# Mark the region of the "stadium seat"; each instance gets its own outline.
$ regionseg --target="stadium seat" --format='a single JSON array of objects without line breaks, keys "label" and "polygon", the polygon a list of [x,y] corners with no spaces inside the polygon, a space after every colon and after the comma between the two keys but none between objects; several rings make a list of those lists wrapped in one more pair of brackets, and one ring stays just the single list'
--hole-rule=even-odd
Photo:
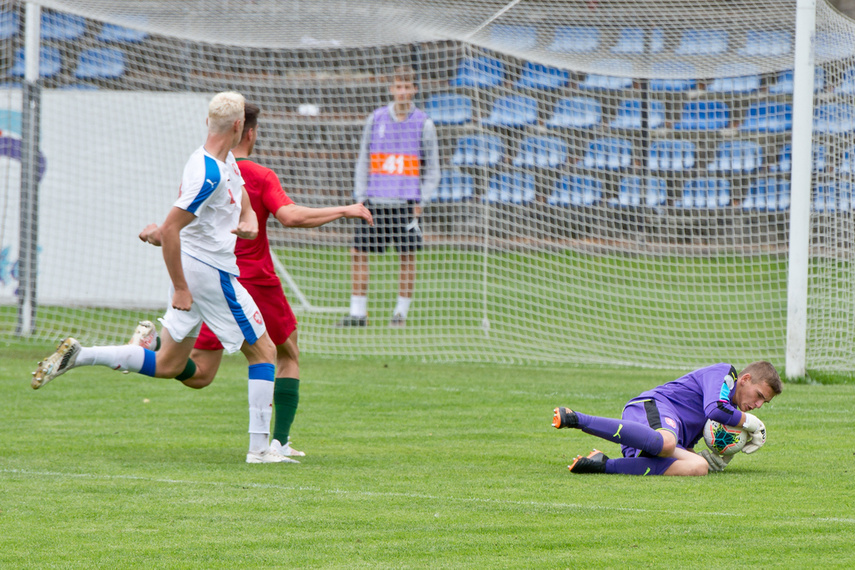
[{"label": "stadium seat", "polygon": [[568,155],[567,145],[562,139],[555,137],[535,136],[524,139],[520,145],[520,149],[513,161],[514,167],[533,168],[546,168],[555,169],[566,163]]},{"label": "stadium seat", "polygon": [[730,110],[726,102],[719,101],[691,101],[683,104],[683,109],[680,121],[674,124],[674,130],[715,130],[727,128],[730,124]]},{"label": "stadium seat", "polygon": [[[782,146],[777,163],[769,166],[769,172],[789,173],[792,169],[792,145],[788,143]],[[826,155],[826,149],[824,145],[815,143],[812,147],[813,160],[812,161],[812,172],[821,172],[825,170],[827,166]]]},{"label": "stadium seat", "polygon": [[[609,124],[609,128],[618,129],[638,130],[642,128],[642,101],[639,99],[622,100],[618,108],[616,118]],[[660,101],[650,100],[648,103],[648,109],[647,128],[652,129],[658,129],[665,125],[665,108],[664,103]]]},{"label": "stadium seat", "polygon": [[16,12],[6,11],[2,11],[0,14],[0,41],[9,40],[15,37],[19,33],[20,19]]},{"label": "stadium seat", "polygon": [[46,11],[41,13],[41,21],[40,36],[42,41],[74,41],[79,39],[86,33],[86,19],[82,16]]},{"label": "stadium seat", "polygon": [[558,68],[546,66],[542,64],[530,62],[525,62],[520,78],[515,84],[516,89],[548,90],[553,90],[565,87],[569,81],[569,71]]},{"label": "stadium seat", "polygon": [[693,90],[697,88],[697,82],[694,78],[697,74],[695,67],[688,63],[675,61],[655,62],[651,67],[651,72],[654,78],[649,80],[648,86],[651,91],[658,92],[683,92]]},{"label": "stadium seat", "polygon": [[489,116],[482,121],[483,125],[502,127],[523,127],[527,125],[534,125],[537,121],[537,100],[531,97],[520,95],[512,95],[501,97],[496,100]]},{"label": "stadium seat", "polygon": [[834,93],[840,95],[851,95],[855,94],[855,67],[849,67],[842,75],[841,80],[834,89]]},{"label": "stadium seat", "polygon": [[855,202],[853,202],[853,198],[852,191],[853,185],[851,181],[846,180],[838,182],[838,192],[837,205],[838,211],[846,213],[851,212],[855,207]]},{"label": "stadium seat", "polygon": [[[40,49],[39,66],[39,73],[41,78],[50,78],[59,74],[62,69],[62,57],[58,47],[42,46]],[[20,48],[16,51],[14,64],[7,74],[10,76],[23,78],[25,73],[25,52],[24,48]]]},{"label": "stadium seat", "polygon": [[773,101],[762,101],[760,102],[751,104],[747,112],[746,117],[739,127],[742,132],[785,132],[792,129],[792,105],[788,103],[780,103]]},{"label": "stadium seat", "polygon": [[676,172],[689,170],[695,166],[695,144],[689,141],[675,140],[660,140],[651,142],[648,154],[648,169],[652,171],[672,171]]},{"label": "stadium seat", "polygon": [[491,88],[502,84],[505,77],[505,68],[504,63],[497,59],[489,57],[483,56],[473,58],[469,57],[463,58],[458,67],[456,75],[451,81],[451,85],[461,87]]},{"label": "stadium seat", "polygon": [[432,201],[441,203],[458,202],[471,199],[474,194],[474,181],[471,175],[463,173],[456,169],[443,171],[440,183],[437,192]]},{"label": "stadium seat", "polygon": [[109,23],[105,23],[97,36],[97,41],[105,43],[130,44],[137,44],[146,40],[149,36],[147,32],[140,30],[125,27]]},{"label": "stadium seat", "polygon": [[855,171],[855,145],[846,150],[838,164],[838,171],[841,173],[846,174],[851,176]]},{"label": "stadium seat", "polygon": [[851,105],[844,103],[830,103],[817,106],[814,108],[813,123],[813,129],[815,133],[824,134],[840,134],[855,131],[855,110]]},{"label": "stadium seat", "polygon": [[547,201],[548,205],[563,207],[589,207],[597,205],[602,199],[602,183],[598,178],[591,176],[576,176],[564,175],[556,182],[554,190]]},{"label": "stadium seat", "polygon": [[759,90],[761,86],[761,77],[757,66],[747,63],[720,65],[715,72],[716,78],[706,86],[706,90],[711,93],[742,94],[754,92]]},{"label": "stadium seat", "polygon": [[855,46],[853,46],[852,37],[850,31],[817,31],[814,43],[816,61],[844,59],[855,55]]},{"label": "stadium seat", "polygon": [[556,29],[552,43],[546,48],[550,51],[565,53],[589,53],[597,50],[599,46],[599,38],[600,34],[599,29],[592,27],[561,26]]},{"label": "stadium seat", "polygon": [[683,32],[681,38],[680,43],[675,52],[676,55],[687,56],[706,56],[719,55],[727,51],[728,39],[728,32],[721,30],[688,29]]},{"label": "stadium seat", "polygon": [[458,140],[457,146],[452,156],[452,164],[456,166],[496,166],[502,161],[504,154],[504,146],[498,136],[484,135],[473,135],[462,137]]},{"label": "stadium seat", "polygon": [[515,172],[511,173],[494,173],[490,178],[487,193],[482,200],[487,203],[500,203],[518,205],[527,205],[533,202],[536,196],[534,176],[528,173]]},{"label": "stadium seat", "polygon": [[754,172],[763,166],[763,152],[760,144],[753,141],[725,141],[718,144],[715,158],[708,163],[707,170],[711,173],[747,173]]},{"label": "stadium seat", "polygon": [[594,68],[602,71],[606,74],[588,74],[584,80],[579,83],[579,88],[589,90],[610,91],[628,89],[633,86],[633,69],[631,61],[616,59],[595,61]]},{"label": "stadium seat", "polygon": [[[768,88],[770,94],[793,94],[794,86],[794,75],[792,70],[780,72],[778,75],[775,83]],[[814,78],[814,92],[817,93],[822,91],[825,87],[825,70],[821,67],[816,67]]]},{"label": "stadium seat", "polygon": [[837,186],[833,183],[829,183],[819,185],[813,188],[812,197],[812,203],[811,208],[813,212],[820,213],[834,213],[838,210],[837,201]]},{"label": "stadium seat", "polygon": [[582,97],[575,97],[559,100],[556,104],[552,116],[546,120],[545,125],[551,128],[571,128],[580,129],[593,127],[601,123],[602,117],[602,112],[601,103],[597,99]]},{"label": "stadium seat", "polygon": [[467,123],[472,120],[472,101],[467,97],[451,93],[437,93],[429,97],[425,103],[424,109],[436,125],[459,125]]},{"label": "stadium seat", "polygon": [[741,206],[743,210],[750,211],[766,212],[784,211],[789,209],[790,199],[790,181],[786,179],[780,179],[773,177],[762,177],[751,182],[748,195],[742,202]]},{"label": "stadium seat", "polygon": [[710,209],[723,208],[730,205],[731,199],[730,180],[715,178],[703,178],[686,181],[684,185],[682,198],[675,203],[676,207],[688,209]]},{"label": "stadium seat", "polygon": [[623,177],[619,185],[618,197],[609,199],[609,205],[613,207],[648,207],[653,208],[665,206],[667,202],[667,182],[660,178],[648,177],[643,185],[641,176]]},{"label": "stadium seat", "polygon": [[126,71],[125,60],[125,53],[121,50],[110,48],[95,48],[84,51],[80,56],[79,64],[73,74],[76,79],[90,80],[97,79],[116,79],[122,77]]},{"label": "stadium seat", "polygon": [[648,32],[641,28],[624,28],[620,30],[617,42],[611,49],[611,53],[619,55],[641,55],[646,53],[651,54],[659,53],[664,50],[664,32],[659,27]]},{"label": "stadium seat", "polygon": [[533,26],[501,24],[490,25],[490,39],[492,43],[505,49],[518,50],[527,50],[536,47],[538,42],[538,35],[537,28]]},{"label": "stadium seat", "polygon": [[585,168],[604,170],[619,170],[626,169],[632,166],[632,143],[629,139],[617,138],[601,138],[591,141],[582,162]]},{"label": "stadium seat", "polygon": [[739,55],[746,57],[770,57],[785,56],[791,53],[793,48],[793,33],[785,31],[772,31],[748,30],[746,34],[746,42],[744,46],[738,50]]}]

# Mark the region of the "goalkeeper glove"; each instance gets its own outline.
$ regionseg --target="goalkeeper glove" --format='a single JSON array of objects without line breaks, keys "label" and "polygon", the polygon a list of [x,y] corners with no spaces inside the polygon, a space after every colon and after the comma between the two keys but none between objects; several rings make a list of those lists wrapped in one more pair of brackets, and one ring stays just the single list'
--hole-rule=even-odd
[{"label": "goalkeeper glove", "polygon": [[704,449],[698,453],[709,463],[709,472],[721,472],[730,462],[733,456],[722,456],[712,452],[708,449]]},{"label": "goalkeeper glove", "polygon": [[749,441],[742,450],[744,453],[749,454],[754,452],[761,448],[765,443],[766,439],[766,429],[764,423],[757,417],[749,413],[744,413],[745,419],[742,426],[745,431],[749,432]]},{"label": "goalkeeper glove", "polygon": [[414,217],[410,223],[406,227],[406,231],[414,233],[416,235],[421,235],[421,230],[419,224],[419,217]]}]

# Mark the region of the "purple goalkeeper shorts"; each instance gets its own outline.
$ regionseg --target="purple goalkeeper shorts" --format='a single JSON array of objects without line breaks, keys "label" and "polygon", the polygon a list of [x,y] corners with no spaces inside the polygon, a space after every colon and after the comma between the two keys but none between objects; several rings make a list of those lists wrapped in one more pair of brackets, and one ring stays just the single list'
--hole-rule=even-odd
[{"label": "purple goalkeeper shorts", "polygon": [[[679,443],[682,424],[676,412],[670,404],[652,399],[642,399],[629,402],[625,407],[621,416],[622,419],[646,425],[656,430],[662,429],[673,433],[678,442],[678,447],[682,447]],[[623,457],[650,456],[640,450],[627,446],[621,446]]]}]

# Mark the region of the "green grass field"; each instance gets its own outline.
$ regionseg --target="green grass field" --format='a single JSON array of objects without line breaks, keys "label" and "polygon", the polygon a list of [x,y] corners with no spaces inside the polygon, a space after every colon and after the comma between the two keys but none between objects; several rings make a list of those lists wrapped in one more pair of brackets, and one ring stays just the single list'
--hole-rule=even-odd
[{"label": "green grass field", "polygon": [[245,366],[241,356],[227,358],[214,385],[196,392],[169,380],[157,380],[95,368],[74,370],[37,392],[29,388],[29,372],[51,346],[3,345],[0,361],[0,568],[558,568],[581,567],[850,568],[855,557],[855,481],[853,385],[786,385],[784,393],[759,412],[769,431],[768,445],[752,456],[737,456],[725,473],[701,478],[643,478],[570,475],[565,465],[594,446],[614,455],[618,446],[575,431],[556,431],[549,426],[553,406],[565,403],[594,414],[617,416],[626,399],[681,372],[672,370],[466,365],[422,365],[382,359],[345,361],[304,358],[300,410],[292,432],[295,446],[308,452],[301,465],[245,465],[247,434]]}]

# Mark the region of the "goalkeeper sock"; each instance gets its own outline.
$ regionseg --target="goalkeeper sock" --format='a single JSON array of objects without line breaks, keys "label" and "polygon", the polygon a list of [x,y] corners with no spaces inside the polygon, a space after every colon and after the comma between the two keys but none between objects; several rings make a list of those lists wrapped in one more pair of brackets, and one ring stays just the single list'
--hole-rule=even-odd
[{"label": "goalkeeper sock", "polygon": [[273,364],[265,363],[249,365],[248,395],[249,409],[249,424],[250,444],[249,451],[255,453],[261,453],[269,447],[268,439],[270,431],[270,424],[273,412],[272,408],[275,370]]},{"label": "goalkeeper sock", "polygon": [[656,457],[662,450],[665,441],[660,433],[646,425],[637,422],[592,416],[576,412],[579,427],[582,431],[609,441],[644,451]]},{"label": "goalkeeper sock", "polygon": [[645,475],[663,475],[668,468],[677,460],[673,457],[661,458],[636,457],[634,458],[620,458],[607,460],[606,465],[606,474]]},{"label": "goalkeeper sock", "polygon": [[273,398],[275,412],[275,416],[272,433],[272,439],[278,440],[284,446],[289,439],[290,429],[295,417],[299,401],[299,378],[275,378]]},{"label": "goalkeeper sock", "polygon": [[116,346],[82,347],[76,361],[76,366],[95,365],[106,366],[116,370],[135,372],[149,376],[154,376],[155,372],[156,354],[152,351],[138,346],[126,345]]}]

